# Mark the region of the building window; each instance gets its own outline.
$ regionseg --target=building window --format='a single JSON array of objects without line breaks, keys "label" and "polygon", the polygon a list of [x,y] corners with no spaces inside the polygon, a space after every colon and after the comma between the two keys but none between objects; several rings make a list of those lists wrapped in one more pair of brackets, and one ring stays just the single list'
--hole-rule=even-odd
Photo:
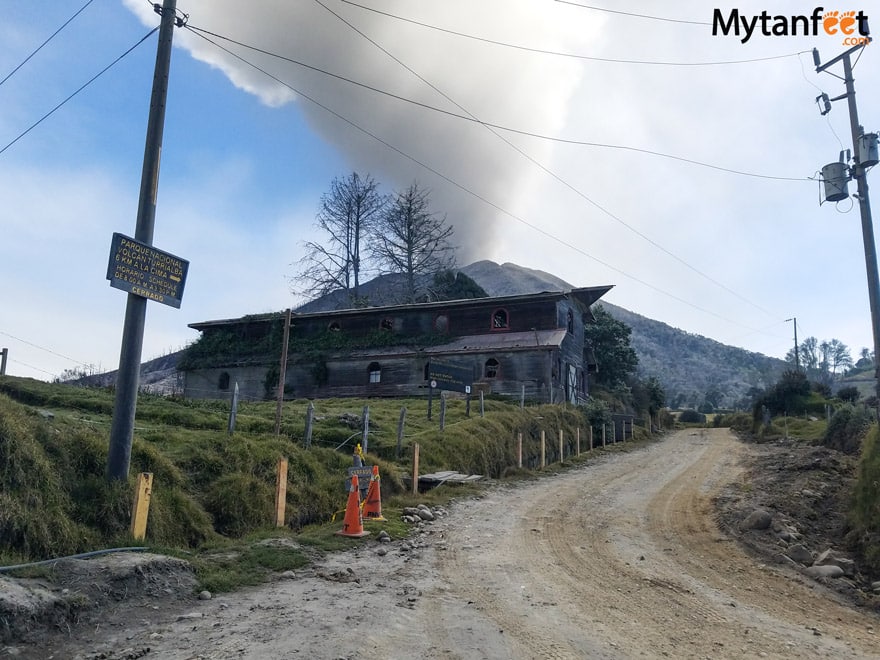
[{"label": "building window", "polygon": [[369,383],[381,383],[381,368],[378,362],[373,362],[368,365],[369,379]]},{"label": "building window", "polygon": [[509,319],[507,311],[503,309],[498,309],[493,312],[492,317],[492,330],[508,329],[509,325]]},{"label": "building window", "polygon": [[490,358],[485,362],[484,375],[485,378],[497,378],[499,373],[500,365],[498,361],[494,358]]},{"label": "building window", "polygon": [[574,315],[572,311],[568,309],[567,316],[567,332],[574,335]]},{"label": "building window", "polygon": [[394,326],[394,322],[392,318],[383,318],[380,322],[379,326],[381,331],[385,331],[389,332],[393,331]]},{"label": "building window", "polygon": [[222,372],[219,377],[218,384],[218,389],[222,391],[227,391],[230,387],[230,374],[227,372]]},{"label": "building window", "polygon": [[328,326],[328,330],[332,332],[338,332],[341,330],[341,326],[339,322],[337,321],[332,321]]},{"label": "building window", "polygon": [[449,328],[449,319],[447,315],[441,314],[434,319],[434,323],[433,327],[435,332],[444,334],[448,332]]}]

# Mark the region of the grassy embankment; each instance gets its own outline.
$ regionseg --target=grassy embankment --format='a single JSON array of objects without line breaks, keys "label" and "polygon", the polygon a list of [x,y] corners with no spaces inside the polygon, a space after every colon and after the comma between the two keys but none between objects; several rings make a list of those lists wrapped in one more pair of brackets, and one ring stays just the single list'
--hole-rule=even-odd
[{"label": "grassy embankment", "polygon": [[[399,510],[417,502],[438,502],[463,492],[461,487],[442,487],[413,499],[403,480],[411,471],[412,443],[420,444],[420,474],[447,469],[495,478],[532,474],[516,468],[516,433],[523,433],[523,458],[526,468],[539,465],[541,430],[547,434],[547,464],[558,461],[558,431],[564,430],[566,456],[574,454],[576,428],[582,429],[581,447],[585,461],[588,442],[585,419],[576,409],[551,406],[519,407],[503,401],[487,400],[485,417],[479,418],[477,403],[467,419],[463,400],[449,400],[445,431],[439,431],[436,401],[433,421],[426,420],[426,400],[317,400],[312,448],[302,446],[307,401],[285,402],[281,436],[274,436],[274,402],[240,403],[235,435],[226,434],[229,402],[173,400],[144,394],[139,398],[128,482],[109,485],[105,478],[113,393],[4,376],[0,381],[0,565],[17,564],[105,548],[142,545],[189,559],[197,569],[201,587],[220,591],[257,582],[268,572],[303,566],[311,552],[345,547],[359,542],[334,535],[342,520],[330,521],[346,504],[345,476],[360,432],[356,427],[364,405],[371,406],[368,463],[380,465],[383,512],[388,522],[366,522],[367,532],[384,529],[397,539],[408,534]],[[137,543],[128,532],[135,479],[139,472],[152,472],[154,480],[146,541]],[[285,528],[273,528],[276,464],[281,456],[289,459]],[[397,457],[397,424],[401,405],[409,409],[401,455]],[[272,536],[287,537],[296,543],[266,545],[259,541]]]}]

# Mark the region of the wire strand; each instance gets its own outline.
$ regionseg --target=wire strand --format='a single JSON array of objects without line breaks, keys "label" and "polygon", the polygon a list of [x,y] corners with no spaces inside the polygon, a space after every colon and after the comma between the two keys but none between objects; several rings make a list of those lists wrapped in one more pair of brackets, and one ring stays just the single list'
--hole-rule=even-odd
[{"label": "wire strand", "polygon": [[[561,138],[515,128],[482,120],[472,116],[454,112],[392,93],[276,53],[194,26],[185,26],[201,36],[208,35],[267,56],[275,58],[362,88],[375,93],[437,113],[478,124],[491,128],[547,141],[565,144],[632,151],[689,163],[698,166],[738,175],[764,179],[786,181],[812,181],[811,177],[795,177],[768,175],[729,168],[666,153],[622,145],[617,145],[590,141]],[[212,44],[262,72],[271,75],[213,41],[206,39]],[[291,87],[282,81],[275,79],[280,84]],[[441,93],[436,87],[432,87],[436,92]]]},{"label": "wire strand", "polygon": [[713,23],[701,21],[695,21],[669,18],[610,9],[577,3],[567,0],[554,0],[561,4],[565,4],[595,11],[620,15],[644,19],[675,23],[694,25],[710,26]]},{"label": "wire strand", "polygon": [[89,0],[78,10],[54,32],[39,46],[32,52],[18,65],[0,81],[0,87],[8,80],[32,58],[70,23],[95,0]]},{"label": "wire strand", "polygon": [[681,62],[669,61],[637,60],[591,56],[536,48],[495,40],[437,26],[380,10],[360,4],[351,0],[340,0],[344,3],[357,8],[390,18],[429,29],[463,38],[508,48],[539,54],[606,63],[654,66],[686,67],[705,66],[720,66],[762,62],[799,56],[799,52],[780,55],[736,60],[701,62]]},{"label": "wire strand", "polygon": [[572,244],[544,229],[511,212],[427,164],[414,157],[319,101],[313,98],[257,65],[205,36],[206,31],[187,26],[195,34],[228,54],[291,90],[306,100],[383,145],[397,154],[430,172],[459,189],[519,223],[560,244],[623,276],[659,293],[699,311],[729,323],[752,330],[753,328],[700,306],[626,272]]},{"label": "wire strand", "polygon": [[1,149],[0,154],[2,154],[40,124],[91,84],[133,51],[160,28],[156,27],[149,32],[137,42],[108,65],[52,109]]},{"label": "wire strand", "polygon": [[4,331],[0,330],[0,334],[22,343],[54,355],[83,366],[91,366],[89,364],[59,353],[55,351],[36,344],[27,340],[22,339]]},{"label": "wire strand", "polygon": [[[522,149],[508,140],[487,124],[478,120],[476,116],[379,44],[338,14],[330,9],[320,0],[314,1],[340,20],[428,86],[464,112],[472,119],[485,127],[491,133],[526,159],[595,208],[607,216],[698,275],[744,302],[773,317],[773,313],[756,304],[694,266],[645,234],[626,222],[534,158]],[[646,150],[631,148],[648,154],[653,152]]]}]

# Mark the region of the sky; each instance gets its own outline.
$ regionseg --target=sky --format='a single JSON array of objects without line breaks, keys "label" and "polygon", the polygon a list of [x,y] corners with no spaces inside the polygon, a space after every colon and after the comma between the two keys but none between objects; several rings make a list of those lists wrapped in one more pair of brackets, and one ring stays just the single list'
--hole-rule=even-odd
[{"label": "sky", "polygon": [[[825,117],[814,100],[823,91],[833,98],[845,92],[841,77],[815,72],[811,50],[827,61],[847,50],[842,34],[789,35],[712,34],[714,9],[724,16],[812,15],[814,6],[779,0],[718,5],[698,1],[422,0],[177,0],[186,25],[174,31],[153,245],[191,262],[181,308],[148,302],[143,360],[179,350],[199,337],[188,323],[282,310],[304,301],[290,291],[307,240],[322,240],[314,225],[320,199],[335,178],[355,172],[373,177],[387,194],[416,183],[430,191],[431,208],[453,225],[460,264],[485,259],[547,271],[579,287],[614,285],[604,300],[694,334],[779,358],[792,348],[796,317],[798,338],[839,339],[857,353],[873,344],[862,231],[857,199],[821,204],[820,169],[853,145],[846,100],[835,101]],[[0,346],[9,348],[8,374],[49,380],[69,369],[117,369],[127,295],[105,280],[112,233],[134,236],[157,37],[158,16],[148,0],[59,0],[7,3],[0,27]],[[880,50],[869,44],[855,63],[854,74],[860,121],[868,133],[880,129]],[[822,6],[819,13],[863,11],[871,19],[872,4]],[[844,75],[840,61],[828,71]]]}]

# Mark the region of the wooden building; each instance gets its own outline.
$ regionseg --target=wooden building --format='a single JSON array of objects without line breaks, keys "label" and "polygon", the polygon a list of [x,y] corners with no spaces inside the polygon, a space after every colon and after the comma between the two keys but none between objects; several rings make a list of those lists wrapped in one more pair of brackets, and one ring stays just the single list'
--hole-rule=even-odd
[{"label": "wooden building", "polygon": [[[600,286],[566,291],[296,314],[292,314],[284,398],[403,396],[427,394],[428,362],[442,362],[472,372],[474,389],[547,401],[576,403],[588,394],[588,373],[596,368],[596,358],[585,342],[584,325],[595,321],[589,307],[612,287]],[[236,382],[242,395],[251,398],[271,398],[276,395],[284,314],[276,313],[189,324],[203,334],[181,366],[185,374],[185,395],[194,398],[226,398]]]}]

